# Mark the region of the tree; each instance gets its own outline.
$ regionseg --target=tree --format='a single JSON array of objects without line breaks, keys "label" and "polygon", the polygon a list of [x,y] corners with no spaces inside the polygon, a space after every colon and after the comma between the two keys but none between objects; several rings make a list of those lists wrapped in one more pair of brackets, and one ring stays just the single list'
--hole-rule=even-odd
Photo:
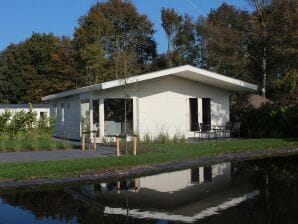
[{"label": "tree", "polygon": [[161,11],[162,26],[165,32],[167,37],[168,47],[166,56],[167,58],[167,67],[169,67],[187,64],[196,64],[197,62],[198,50],[198,46],[196,40],[196,32],[194,24],[191,17],[186,14],[183,16],[179,15],[174,9],[170,9],[162,8]]},{"label": "tree", "polygon": [[[250,38],[251,42],[248,50],[259,59],[259,69],[255,73],[259,73],[261,77],[262,95],[268,95],[278,97],[281,91],[293,95],[295,92],[297,80],[297,39],[298,41],[297,30],[298,11],[297,1],[293,0],[251,0],[255,10],[251,17],[252,34]],[[251,64],[254,66],[257,64],[253,63]],[[279,91],[279,94],[274,93]]]},{"label": "tree", "polygon": [[197,24],[198,36],[203,36],[205,41],[206,57],[206,64],[209,69],[238,78],[257,83],[260,87],[260,94],[278,101],[285,101],[289,102],[295,100],[297,95],[297,44],[298,40],[297,31],[297,23],[298,17],[296,0],[251,0],[254,9],[251,13],[237,9],[233,6],[224,3],[218,8],[210,12],[207,18],[203,18]]},{"label": "tree", "polygon": [[200,18],[197,23],[197,28],[198,36],[200,36],[204,42],[202,48],[205,48],[206,53],[202,53],[205,58],[206,67],[211,70],[237,78],[246,80],[253,81],[251,74],[247,68],[247,64],[249,63],[249,55],[247,51],[247,38],[246,33],[249,32],[249,13],[245,11],[239,10],[233,6],[223,3],[220,7],[214,10],[211,10],[206,19]]},{"label": "tree", "polygon": [[168,67],[172,67],[173,65],[173,57],[172,48],[174,48],[174,41],[175,37],[178,33],[180,29],[182,21],[182,17],[178,15],[176,11],[173,9],[168,9],[162,8],[161,10],[161,14],[162,26],[166,34],[167,38],[167,53],[168,63]]},{"label": "tree", "polygon": [[56,37],[52,34],[43,34],[33,33],[32,36],[23,42],[15,45],[11,45],[1,53],[0,78],[6,81],[0,83],[0,98],[12,103],[41,102],[41,97],[68,89],[75,88],[78,81],[78,76],[75,69],[75,64],[73,56],[72,43],[67,37],[60,38]]},{"label": "tree", "polygon": [[[90,44],[94,44],[94,42],[98,42],[102,45],[103,58],[100,62],[103,68],[102,73],[98,74],[98,78],[97,81],[104,81],[125,76],[124,73],[128,75],[137,74],[146,71],[149,65],[156,56],[156,44],[152,37],[154,32],[152,23],[148,20],[147,16],[139,14],[134,5],[129,1],[111,0],[103,3],[97,3],[93,6],[91,8],[87,14],[79,19],[79,25],[76,29],[74,35],[74,41],[76,44],[77,48],[81,53]],[[80,54],[82,69],[86,66]],[[126,69],[123,68],[126,63]],[[97,54],[101,54],[99,50]]]}]

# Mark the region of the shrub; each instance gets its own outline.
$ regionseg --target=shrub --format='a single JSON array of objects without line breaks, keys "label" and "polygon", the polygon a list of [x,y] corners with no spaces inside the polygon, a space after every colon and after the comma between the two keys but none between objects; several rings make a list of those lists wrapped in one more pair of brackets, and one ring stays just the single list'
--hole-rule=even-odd
[{"label": "shrub", "polygon": [[0,115],[0,138],[18,139],[44,139],[42,138],[48,139],[52,136],[54,128],[54,118],[41,117],[38,121],[36,117],[36,113],[32,111],[32,107],[33,106],[29,105],[30,110],[27,112],[23,111],[23,110],[13,113],[6,111]]},{"label": "shrub", "polygon": [[7,134],[8,130],[8,127],[9,121],[12,115],[11,112],[7,111],[3,112],[5,113],[0,114],[0,137],[3,134]]},{"label": "shrub", "polygon": [[294,137],[298,136],[298,104],[294,104],[286,107],[280,107],[272,105],[265,105],[257,109],[251,108],[247,108],[240,112],[238,118],[241,122],[241,134],[246,137]]}]

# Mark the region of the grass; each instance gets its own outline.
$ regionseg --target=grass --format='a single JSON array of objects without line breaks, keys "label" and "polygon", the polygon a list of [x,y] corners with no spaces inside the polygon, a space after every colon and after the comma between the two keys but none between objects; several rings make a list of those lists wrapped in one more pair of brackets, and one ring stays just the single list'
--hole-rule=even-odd
[{"label": "grass", "polygon": [[49,178],[71,176],[76,176],[79,174],[117,168],[139,165],[145,165],[170,161],[192,159],[204,156],[220,155],[225,153],[272,149],[279,148],[298,148],[298,139],[251,139],[249,140],[221,141],[217,142],[195,143],[167,144],[154,144],[151,146],[157,149],[155,152],[149,152],[141,154],[137,156],[107,157],[103,158],[79,159],[59,161],[34,162],[14,163],[0,163],[0,179],[17,179],[40,178]]},{"label": "grass", "polygon": [[56,141],[50,138],[39,139],[35,138],[37,139],[1,139],[0,142],[0,152],[17,151],[23,151],[42,150],[63,149],[68,149],[72,147],[73,146],[65,141]]}]

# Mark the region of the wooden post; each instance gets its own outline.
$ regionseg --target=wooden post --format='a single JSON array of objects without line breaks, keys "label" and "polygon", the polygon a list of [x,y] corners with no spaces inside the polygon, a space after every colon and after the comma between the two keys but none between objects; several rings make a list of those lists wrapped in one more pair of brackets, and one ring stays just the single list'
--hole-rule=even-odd
[{"label": "wooden post", "polygon": [[117,152],[116,154],[118,155],[116,156],[120,156],[120,139],[121,139],[118,135],[116,138],[116,142]]},{"label": "wooden post", "polygon": [[137,136],[134,136],[133,139],[133,155],[136,155],[137,153]]},{"label": "wooden post", "polygon": [[136,178],[134,179],[135,185],[135,191],[138,192],[140,188],[140,178]]},{"label": "wooden post", "polygon": [[93,132],[93,136],[94,140],[93,138],[94,143],[94,147],[93,147],[96,152],[96,139],[97,135],[96,137],[96,131]]},{"label": "wooden post", "polygon": [[82,141],[81,139],[82,145],[82,150],[85,150],[85,135],[83,131],[82,133]]},{"label": "wooden post", "polygon": [[120,181],[117,181],[117,193],[120,194],[121,186]]}]

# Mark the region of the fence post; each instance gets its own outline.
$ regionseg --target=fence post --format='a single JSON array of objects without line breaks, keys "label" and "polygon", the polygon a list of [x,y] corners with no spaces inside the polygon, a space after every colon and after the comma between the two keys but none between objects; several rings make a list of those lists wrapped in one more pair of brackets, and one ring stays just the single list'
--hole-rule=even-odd
[{"label": "fence post", "polygon": [[85,150],[85,134],[86,133],[82,132],[82,140],[81,138],[82,146],[82,150]]},{"label": "fence post", "polygon": [[117,150],[117,156],[120,156],[120,137],[118,136],[116,136],[116,140]]},{"label": "fence post", "polygon": [[136,155],[137,153],[137,138],[136,134],[133,138],[133,155]]}]

